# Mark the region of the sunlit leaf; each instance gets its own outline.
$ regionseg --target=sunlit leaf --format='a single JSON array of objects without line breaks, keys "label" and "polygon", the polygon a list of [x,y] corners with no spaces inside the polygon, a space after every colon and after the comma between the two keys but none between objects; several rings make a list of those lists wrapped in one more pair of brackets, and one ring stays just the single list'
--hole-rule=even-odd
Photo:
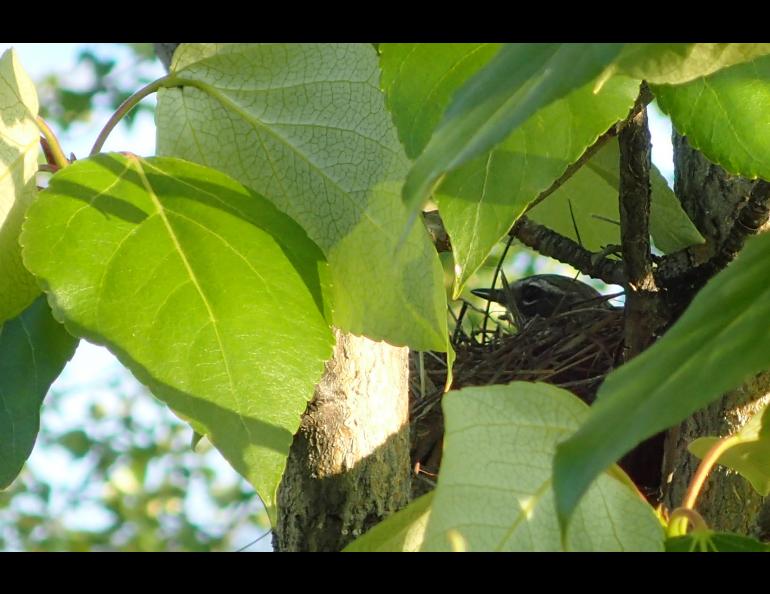
[{"label": "sunlit leaf", "polygon": [[[483,263],[497,242],[507,234],[515,221],[535,198],[561,176],[568,167],[614,123],[627,115],[638,94],[638,82],[625,78],[614,78],[607,82],[598,94],[594,94],[592,83],[570,93],[541,110],[488,154],[471,161],[448,174],[434,194],[452,242],[456,265],[455,295],[459,295],[464,284]],[[573,207],[586,215],[591,209],[584,202],[594,199],[589,192],[573,202]],[[555,210],[567,204],[555,202]],[[617,194],[613,202],[617,205]]]},{"label": "sunlit leaf", "polygon": [[35,121],[38,111],[38,100],[34,85],[22,67],[15,51],[9,48],[0,58],[0,323],[21,313],[34,299],[40,291],[34,279],[23,266],[18,238],[26,209],[36,192],[35,176],[38,166],[40,132]]},{"label": "sunlit leaf", "polygon": [[380,45],[380,62],[382,70],[382,86],[400,138],[409,157],[414,159],[421,153],[439,122],[455,91],[472,75],[488,62],[499,50],[502,44],[454,43],[386,43]]},{"label": "sunlit leaf", "polygon": [[379,85],[380,75],[376,51],[370,44],[184,44],[175,52],[170,87],[160,91],[157,116],[159,154],[178,156],[222,170],[266,197],[301,224],[326,255],[331,267],[335,300],[334,322],[344,330],[424,350],[447,350],[447,335],[442,273],[436,253],[424,229],[416,225],[401,243],[408,217],[399,195],[409,163],[398,140]]},{"label": "sunlit leaf", "polygon": [[328,271],[323,255],[299,226],[257,194],[217,171],[173,158],[141,159],[132,155],[107,154],[80,161],[58,173],[30,207],[22,236],[24,262],[43,284],[56,315],[72,333],[108,347],[151,390],[181,416],[197,422],[232,465],[254,485],[267,506],[271,508],[293,436],[331,350]]},{"label": "sunlit leaf", "polygon": [[0,326],[0,489],[7,487],[17,476],[32,450],[38,433],[41,404],[52,382],[58,377],[67,361],[72,357],[78,341],[65,331],[63,326],[55,321],[45,300],[41,295],[18,317],[8,320]]},{"label": "sunlit leaf", "polygon": [[558,447],[555,464],[555,487],[560,519],[565,526],[587,488],[602,471],[643,440],[679,422],[752,375],[770,367],[770,335],[767,331],[767,321],[770,317],[770,260],[766,257],[770,248],[770,234],[749,238],[744,249],[734,262],[710,281],[698,294],[676,324],[653,346],[609,375],[599,390],[597,402],[592,406],[590,415],[577,433]]},{"label": "sunlit leaf", "polygon": [[661,109],[671,117],[673,125],[679,133],[687,136],[688,142],[712,161],[720,165],[729,172],[749,178],[761,177],[770,180],[770,55],[728,68],[704,78],[700,78],[681,86],[657,86],[653,88]]},{"label": "sunlit leaf", "polygon": [[[598,94],[594,93],[593,82],[571,92],[542,109],[488,154],[476,158],[448,174],[435,193],[444,223],[452,239],[457,274],[454,294],[459,295],[464,284],[484,262],[494,245],[505,235],[526,206],[561,175],[570,163],[577,159],[609,126],[627,115],[638,94],[639,82],[626,78],[616,78],[606,83]],[[400,135],[410,156],[416,156],[424,148],[444,109],[463,82],[485,65],[500,47],[492,44],[382,44],[383,85]],[[581,210],[584,201],[595,199],[593,195],[581,196]],[[615,215],[617,219],[617,193],[614,194]]]},{"label": "sunlit leaf", "polygon": [[[761,410],[757,411],[745,426],[733,437],[736,441],[735,445],[726,450],[719,458],[719,463],[738,472],[748,480],[756,491],[764,497],[770,496],[770,408],[766,404]],[[720,438],[714,437],[704,437],[694,440],[688,447],[689,451],[701,459]]]},{"label": "sunlit leaf", "polygon": [[344,550],[348,552],[417,552],[422,544],[426,525],[430,516],[433,492],[424,495],[412,502],[405,508],[378,524],[370,530],[347,546]]},{"label": "sunlit leaf", "polygon": [[638,43],[626,45],[617,59],[616,72],[658,84],[681,84],[703,76],[707,76],[721,69],[770,53],[770,44],[728,43]]},{"label": "sunlit leaf", "polygon": [[[628,483],[607,474],[600,477],[579,507],[564,545],[559,531],[552,485],[552,463],[556,445],[578,428],[588,412],[588,407],[570,392],[545,384],[515,382],[508,385],[467,388],[444,396],[446,431],[442,465],[424,538],[423,550],[451,550],[461,543],[470,551],[555,551],[559,550],[596,551],[660,551],[663,546],[663,532],[653,510]],[[615,467],[612,474],[623,473]]]},{"label": "sunlit leaf", "polygon": [[456,93],[443,118],[424,151],[415,162],[404,186],[404,200],[411,210],[419,208],[428,198],[436,184],[443,175],[476,157],[484,154],[542,109],[554,101],[592,81],[610,65],[622,48],[622,44],[506,44],[492,60]]},{"label": "sunlit leaf", "polygon": [[[618,202],[619,180],[619,148],[617,139],[612,139],[600,150],[562,186],[528,213],[529,217],[580,243],[587,249],[595,252],[610,244],[620,245],[619,207]],[[678,200],[655,165],[650,170],[651,196],[650,230],[656,247],[666,254],[703,242],[703,238],[682,208]]]}]

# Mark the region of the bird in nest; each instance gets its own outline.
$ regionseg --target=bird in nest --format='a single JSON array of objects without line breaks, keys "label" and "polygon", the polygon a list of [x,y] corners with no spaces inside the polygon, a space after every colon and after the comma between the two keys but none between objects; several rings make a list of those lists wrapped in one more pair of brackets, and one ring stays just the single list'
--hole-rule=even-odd
[{"label": "bird in nest", "polygon": [[519,329],[524,328],[528,323],[536,318],[549,318],[566,312],[577,313],[582,311],[589,312],[597,308],[612,310],[619,309],[608,303],[608,297],[602,295],[592,287],[576,279],[555,274],[540,274],[521,279],[498,289],[477,289],[470,291],[475,295],[505,306]]}]

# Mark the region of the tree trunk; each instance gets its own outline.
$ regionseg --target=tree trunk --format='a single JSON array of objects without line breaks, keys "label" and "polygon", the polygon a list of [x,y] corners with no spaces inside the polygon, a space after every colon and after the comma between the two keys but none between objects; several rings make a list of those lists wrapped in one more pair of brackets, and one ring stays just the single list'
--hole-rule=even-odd
[{"label": "tree trunk", "polygon": [[[672,511],[681,504],[688,485],[700,461],[687,451],[687,445],[697,438],[704,436],[724,436],[739,430],[761,404],[770,400],[770,373],[763,373],[701,410],[667,433],[663,472],[664,504]],[[730,175],[689,146],[686,139],[674,134],[674,146],[676,170],[675,191],[683,207],[707,241],[706,249],[709,257],[720,247],[735,219],[736,207],[747,198],[755,182]],[[762,498],[742,476],[718,465],[712,472],[699,497],[696,508],[711,528],[754,536],[765,540],[770,539],[770,498]]]},{"label": "tree trunk", "polygon": [[336,331],[337,345],[293,443],[278,495],[278,522],[274,530],[274,547],[281,551],[336,551],[389,515],[408,503],[410,484],[408,405],[408,350]]}]

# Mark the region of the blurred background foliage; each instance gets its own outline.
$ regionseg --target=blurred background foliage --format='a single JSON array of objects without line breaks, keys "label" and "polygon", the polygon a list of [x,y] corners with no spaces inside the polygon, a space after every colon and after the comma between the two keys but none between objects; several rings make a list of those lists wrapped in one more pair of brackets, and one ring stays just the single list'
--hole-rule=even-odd
[{"label": "blurred background foliage", "polygon": [[[154,74],[157,59],[151,43],[110,44],[131,50],[129,60],[120,60],[116,57],[101,55],[88,47],[81,49],[77,57],[75,71],[68,73],[51,73],[36,82],[40,101],[40,116],[56,125],[58,131],[65,132],[76,122],[88,120],[96,110],[103,109],[113,112],[120,104],[137,90],[156,78]],[[123,120],[130,129],[138,115],[144,111],[153,111],[153,104],[144,101],[127,114]]]}]

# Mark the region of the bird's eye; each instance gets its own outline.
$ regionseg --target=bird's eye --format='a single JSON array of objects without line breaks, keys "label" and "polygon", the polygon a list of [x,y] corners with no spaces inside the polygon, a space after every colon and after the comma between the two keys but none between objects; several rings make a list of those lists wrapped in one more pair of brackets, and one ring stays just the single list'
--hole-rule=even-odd
[{"label": "bird's eye", "polygon": [[529,285],[523,286],[521,295],[522,299],[522,303],[525,305],[530,305],[542,298],[543,294],[542,289],[534,285]]}]

